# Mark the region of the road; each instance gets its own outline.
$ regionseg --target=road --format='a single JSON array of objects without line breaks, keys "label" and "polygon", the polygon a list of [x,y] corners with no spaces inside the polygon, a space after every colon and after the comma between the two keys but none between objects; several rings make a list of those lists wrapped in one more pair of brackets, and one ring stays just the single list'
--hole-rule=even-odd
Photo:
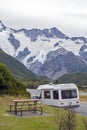
[{"label": "road", "polygon": [[[80,105],[81,106],[75,109],[75,110],[82,115],[87,116],[87,102],[81,102]],[[83,95],[87,96],[87,92],[80,91],[79,94],[82,96]]]},{"label": "road", "polygon": [[87,116],[87,102],[81,102],[80,105],[81,106],[75,109],[75,110],[82,115]]}]

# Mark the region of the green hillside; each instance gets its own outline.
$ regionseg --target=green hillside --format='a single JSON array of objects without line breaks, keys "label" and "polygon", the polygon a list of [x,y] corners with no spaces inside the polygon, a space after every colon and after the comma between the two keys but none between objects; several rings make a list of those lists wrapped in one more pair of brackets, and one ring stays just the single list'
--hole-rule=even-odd
[{"label": "green hillside", "polygon": [[0,49],[0,63],[1,63],[5,64],[10,71],[14,74],[14,76],[21,78],[36,78],[36,75],[34,74],[30,71],[21,63],[12,57],[8,55],[5,53]]},{"label": "green hillside", "polygon": [[74,83],[81,87],[83,86],[87,86],[87,73],[78,73],[74,74],[66,74],[58,79],[57,81],[56,79],[56,82],[61,83]]}]

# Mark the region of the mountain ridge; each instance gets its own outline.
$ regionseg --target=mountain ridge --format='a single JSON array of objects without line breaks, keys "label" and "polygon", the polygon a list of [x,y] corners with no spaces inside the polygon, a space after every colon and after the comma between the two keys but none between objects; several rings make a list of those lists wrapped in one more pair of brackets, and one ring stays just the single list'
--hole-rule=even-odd
[{"label": "mountain ridge", "polygon": [[46,76],[51,79],[56,79],[61,76],[67,73],[71,73],[87,71],[87,38],[83,37],[69,37],[64,34],[55,27],[48,29],[42,29],[44,30],[34,28],[29,30],[30,29],[25,29],[23,28],[18,30],[7,28],[1,21],[0,28],[0,48],[6,53],[10,55],[18,60],[25,65],[28,69],[34,73],[39,76]]},{"label": "mountain ridge", "polygon": [[34,74],[27,69],[24,65],[12,57],[6,54],[0,49],[0,63],[4,63],[8,68],[14,75],[15,76],[19,78],[36,78],[35,74]]}]

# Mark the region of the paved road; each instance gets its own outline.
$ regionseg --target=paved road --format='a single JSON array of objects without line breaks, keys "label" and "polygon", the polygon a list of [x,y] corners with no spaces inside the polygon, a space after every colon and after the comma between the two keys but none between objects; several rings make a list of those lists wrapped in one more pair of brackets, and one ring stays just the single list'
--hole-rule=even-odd
[{"label": "paved road", "polygon": [[[87,116],[87,102],[81,102],[80,105],[80,107],[76,108],[76,111],[81,114],[85,116]],[[80,95],[84,95],[87,96],[87,92],[80,91],[79,93]]]},{"label": "paved road", "polygon": [[75,109],[75,110],[79,113],[85,116],[87,116],[87,102],[81,102],[80,105],[81,106]]}]

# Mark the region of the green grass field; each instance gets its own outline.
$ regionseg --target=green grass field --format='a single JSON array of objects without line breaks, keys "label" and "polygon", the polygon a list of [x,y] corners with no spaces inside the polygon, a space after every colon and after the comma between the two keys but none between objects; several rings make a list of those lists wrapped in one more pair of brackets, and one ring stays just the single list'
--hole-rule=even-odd
[{"label": "green grass field", "polygon": [[[18,117],[11,115],[7,112],[9,109],[9,105],[8,105],[12,99],[18,98],[16,97],[4,96],[0,96],[0,130],[58,130],[57,128],[57,124],[55,122],[55,116],[54,116],[57,109],[54,107],[44,106],[44,111],[50,113],[50,116],[45,116],[29,117]],[[79,115],[77,115],[77,129],[75,130],[85,130],[84,126],[81,120],[83,117]],[[60,117],[63,111],[64,113],[64,110],[58,109],[60,110],[58,110]]]}]

